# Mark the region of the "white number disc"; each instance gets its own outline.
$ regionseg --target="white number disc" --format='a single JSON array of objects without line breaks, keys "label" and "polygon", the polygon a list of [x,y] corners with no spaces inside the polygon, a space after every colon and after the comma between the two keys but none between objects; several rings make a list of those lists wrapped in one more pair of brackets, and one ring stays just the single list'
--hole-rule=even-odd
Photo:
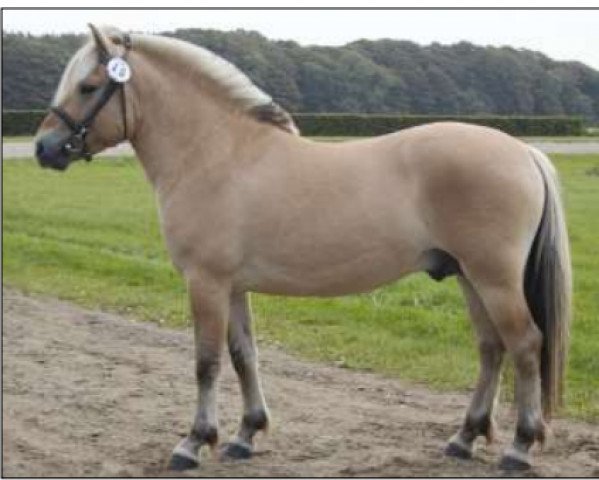
[{"label": "white number disc", "polygon": [[109,77],[114,81],[118,83],[125,83],[130,79],[131,75],[131,70],[127,62],[123,59],[119,57],[112,57],[107,64],[107,72]]}]

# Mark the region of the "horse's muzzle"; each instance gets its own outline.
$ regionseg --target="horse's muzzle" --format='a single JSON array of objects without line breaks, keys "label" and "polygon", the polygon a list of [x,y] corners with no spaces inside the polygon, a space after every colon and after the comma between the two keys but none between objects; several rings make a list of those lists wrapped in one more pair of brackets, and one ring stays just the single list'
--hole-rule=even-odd
[{"label": "horse's muzzle", "polygon": [[52,138],[44,137],[36,142],[35,147],[35,154],[41,167],[46,168],[52,168],[57,170],[64,171],[69,166],[70,160],[69,155],[64,150],[62,142],[55,142]]}]

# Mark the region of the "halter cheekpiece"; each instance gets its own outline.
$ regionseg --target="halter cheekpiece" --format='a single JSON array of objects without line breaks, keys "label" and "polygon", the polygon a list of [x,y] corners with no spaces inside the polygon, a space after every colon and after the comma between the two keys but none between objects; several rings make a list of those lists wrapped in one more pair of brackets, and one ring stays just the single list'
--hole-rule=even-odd
[{"label": "halter cheekpiece", "polygon": [[100,64],[105,65],[109,81],[103,88],[102,92],[96,103],[91,107],[82,120],[76,121],[63,109],[59,107],[51,107],[50,111],[59,117],[72,133],[66,140],[62,148],[65,153],[71,156],[81,157],[88,161],[92,160],[92,155],[89,151],[86,142],[86,138],[90,126],[97,115],[108,102],[116,91],[120,89],[121,97],[121,104],[124,132],[124,139],[127,139],[127,122],[126,101],[123,88],[131,76],[131,71],[126,59],[127,54],[131,47],[131,39],[129,34],[125,33],[122,40],[125,51],[122,56],[109,56],[102,52],[98,54]]}]

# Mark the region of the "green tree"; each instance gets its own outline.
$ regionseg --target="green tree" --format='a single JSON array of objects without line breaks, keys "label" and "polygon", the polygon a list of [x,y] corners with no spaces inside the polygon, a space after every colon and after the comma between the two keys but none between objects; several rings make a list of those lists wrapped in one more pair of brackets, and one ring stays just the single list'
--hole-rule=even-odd
[{"label": "green tree", "polygon": [[[276,101],[291,111],[316,112],[369,112],[427,114],[570,114],[581,115],[594,122],[599,122],[599,72],[579,62],[557,62],[538,52],[507,47],[482,47],[466,42],[449,45],[434,43],[425,47],[409,41],[385,39],[375,41],[359,40],[340,47],[302,46],[292,41],[272,41],[257,32],[238,30],[231,32],[196,29],[181,29],[164,34],[205,47],[235,64]],[[36,36],[3,33],[3,96],[5,108],[45,108],[50,101],[65,64],[86,38],[78,35]]]}]

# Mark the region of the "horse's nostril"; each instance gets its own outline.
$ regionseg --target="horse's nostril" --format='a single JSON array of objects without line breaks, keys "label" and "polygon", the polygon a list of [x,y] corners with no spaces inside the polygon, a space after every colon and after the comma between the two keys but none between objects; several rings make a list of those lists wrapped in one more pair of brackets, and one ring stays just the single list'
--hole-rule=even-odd
[{"label": "horse's nostril", "polygon": [[43,167],[48,167],[52,163],[51,152],[41,140],[35,143],[35,154],[38,160],[39,164]]},{"label": "horse's nostril", "polygon": [[43,143],[40,141],[39,140],[36,144],[35,154],[38,159],[41,159],[45,149]]}]

